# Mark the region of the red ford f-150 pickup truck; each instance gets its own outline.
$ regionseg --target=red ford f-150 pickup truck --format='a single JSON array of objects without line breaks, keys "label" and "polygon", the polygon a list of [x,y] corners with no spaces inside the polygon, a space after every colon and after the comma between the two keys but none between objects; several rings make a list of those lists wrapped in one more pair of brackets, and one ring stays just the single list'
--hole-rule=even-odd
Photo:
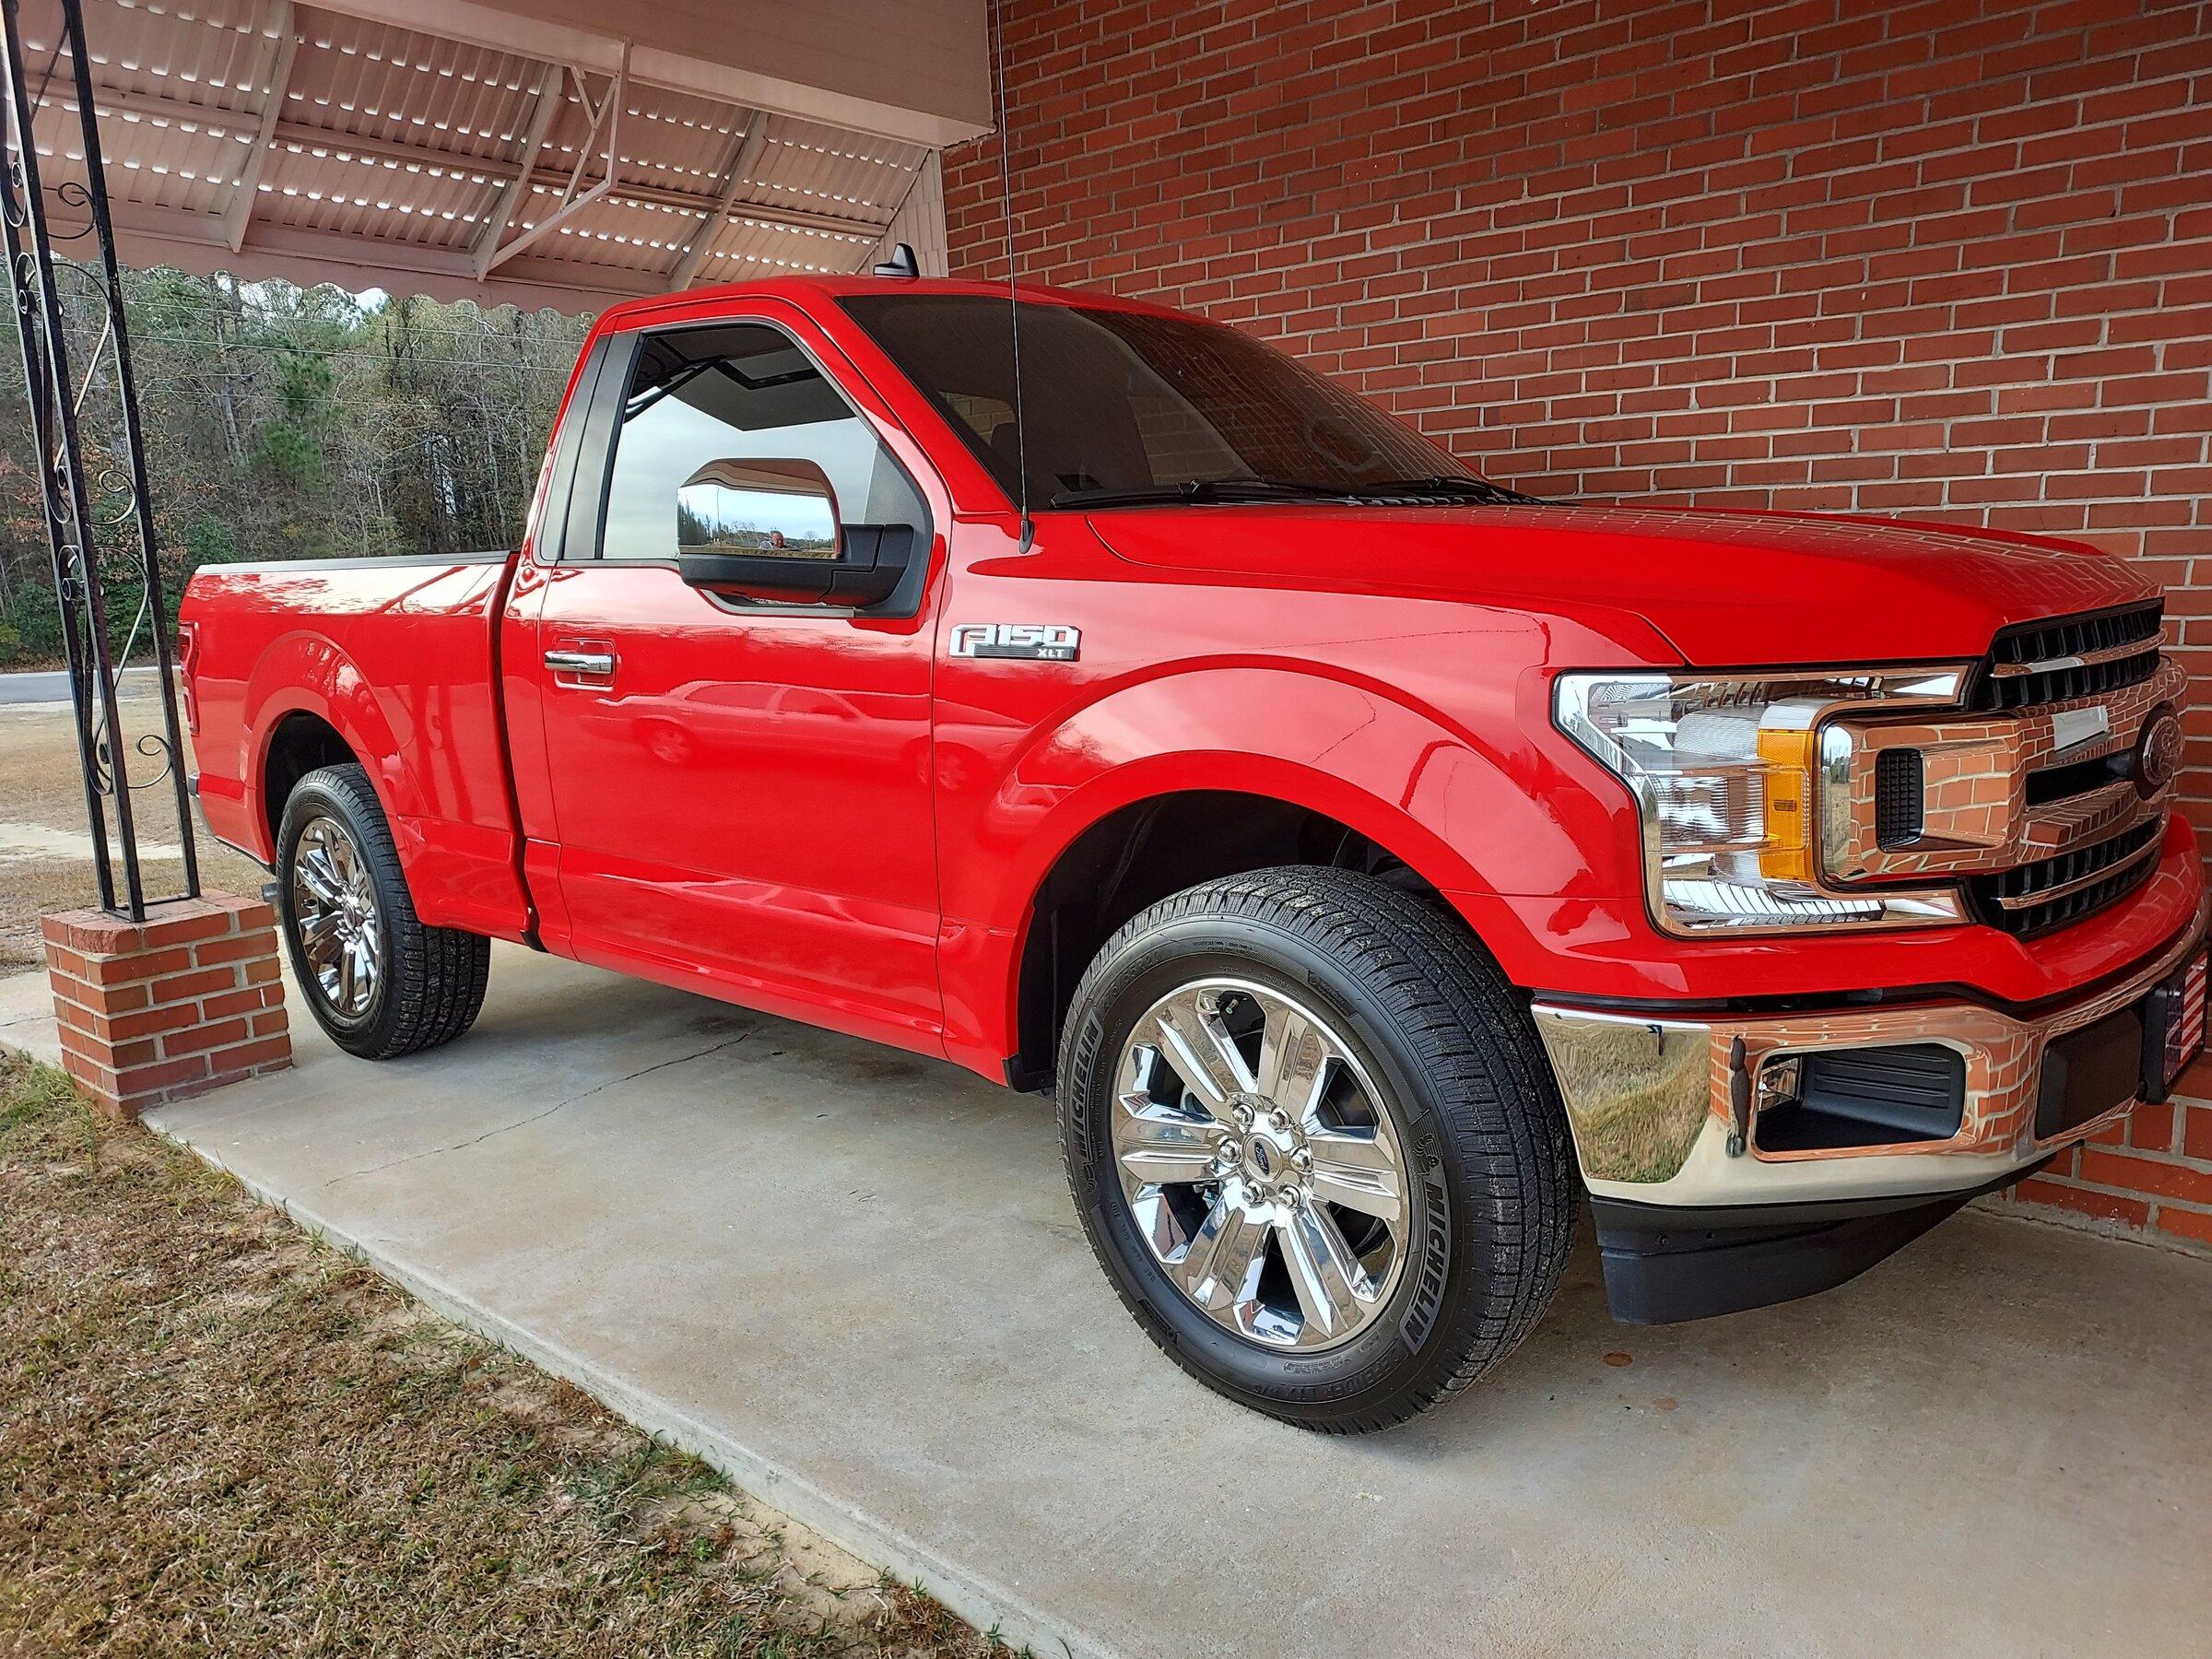
[{"label": "red ford f-150 pickup truck", "polygon": [[1069,1183],[1098,1256],[1135,1317],[1175,1361],[1231,1397],[1303,1425],[1348,1430],[1403,1419],[1499,1362],[1547,1304],[1586,1191],[1616,1313],[1646,1323],[1724,1312],[1825,1288],[2167,1088],[2204,1032],[2205,886],[2191,828],[2171,809],[2183,676],[2161,652],[2160,597],[2128,563],[2063,541],[1865,519],[1540,501],[1493,484],[1323,378],[1239,333],[1159,308],[1080,293],[870,277],[774,280],[618,306],[590,334],[514,553],[206,568],[190,583],[182,629],[201,801],[213,832],[271,866],[291,963],[314,1016],[343,1049],[378,1059],[458,1037],[484,998],[489,940],[503,939],[937,1056],[1058,1100]]}]

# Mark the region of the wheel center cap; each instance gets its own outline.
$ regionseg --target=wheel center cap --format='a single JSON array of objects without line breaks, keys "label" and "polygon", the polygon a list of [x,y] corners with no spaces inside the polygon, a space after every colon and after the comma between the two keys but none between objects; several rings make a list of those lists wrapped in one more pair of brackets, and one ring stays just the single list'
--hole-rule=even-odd
[{"label": "wheel center cap", "polygon": [[1270,1184],[1288,1178],[1299,1140],[1295,1128],[1285,1129],[1262,1115],[1248,1131],[1241,1149],[1244,1176],[1254,1182]]}]

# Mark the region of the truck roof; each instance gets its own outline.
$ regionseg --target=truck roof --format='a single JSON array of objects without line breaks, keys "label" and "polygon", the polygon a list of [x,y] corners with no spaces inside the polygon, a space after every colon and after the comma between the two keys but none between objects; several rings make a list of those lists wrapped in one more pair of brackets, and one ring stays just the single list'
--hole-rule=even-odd
[{"label": "truck roof", "polygon": [[[830,309],[833,301],[851,296],[882,294],[963,295],[1006,300],[1010,290],[1006,283],[947,278],[880,276],[867,274],[820,273],[773,276],[735,283],[712,285],[621,301],[602,312],[596,332],[618,331],[648,318],[661,316],[673,303],[697,308],[718,300],[778,299],[817,314]],[[1107,308],[1164,315],[1185,315],[1164,306],[1099,291],[1027,283],[1017,283],[1012,292],[1025,302]]]}]

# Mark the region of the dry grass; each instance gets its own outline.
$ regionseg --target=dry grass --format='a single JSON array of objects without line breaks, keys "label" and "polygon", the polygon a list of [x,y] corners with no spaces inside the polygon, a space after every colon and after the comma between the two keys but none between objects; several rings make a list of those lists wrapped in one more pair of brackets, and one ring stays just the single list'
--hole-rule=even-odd
[{"label": "dry grass", "polygon": [[359,1266],[321,1245],[178,1147],[92,1114],[58,1074],[0,1050],[0,1654],[267,1653],[913,1655],[983,1654],[994,1646],[928,1601],[734,1495],[704,1465],[650,1441],[573,1389],[421,1310]]},{"label": "dry grass", "polygon": [[[82,856],[14,852],[0,844],[0,974],[38,965],[42,959],[37,927],[40,915],[94,902],[97,888],[74,727],[65,709],[44,706],[0,706],[0,822],[63,831],[84,838]],[[269,877],[257,865],[208,838],[202,830],[196,845],[204,887],[253,895]],[[134,793],[138,835],[146,845],[176,844],[178,838],[173,791],[164,782]],[[164,896],[182,890],[181,859],[146,860],[143,872],[149,896]],[[158,701],[142,690],[125,698],[133,730],[149,729],[158,723]]]},{"label": "dry grass", "polygon": [[1653,1033],[1643,1026],[1625,1025],[1594,1027],[1576,1043],[1550,1051],[1565,1096],[1605,1100],[1603,1108],[1583,1110],[1576,1120],[1577,1141],[1586,1152],[1594,1146],[1606,1148],[1604,1173],[1616,1180],[1661,1181],[1677,1172],[1703,1126],[1710,1058],[1703,1045],[1685,1043],[1663,1053]]}]

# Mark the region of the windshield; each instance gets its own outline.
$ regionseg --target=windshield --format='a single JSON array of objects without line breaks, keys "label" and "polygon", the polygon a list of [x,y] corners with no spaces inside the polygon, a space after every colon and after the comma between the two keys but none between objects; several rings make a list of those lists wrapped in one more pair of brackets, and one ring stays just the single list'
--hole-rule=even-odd
[{"label": "windshield", "polygon": [[1251,485],[1290,486],[1303,493],[1371,494],[1391,483],[1487,488],[1446,453],[1283,354],[1223,325],[1147,312],[1023,301],[1019,306],[1019,350],[1027,431],[1016,432],[1010,301],[989,296],[888,293],[845,299],[844,307],[920,390],[933,400],[1013,500],[1025,463],[1032,505],[1112,505],[1112,497],[1252,500]]}]

